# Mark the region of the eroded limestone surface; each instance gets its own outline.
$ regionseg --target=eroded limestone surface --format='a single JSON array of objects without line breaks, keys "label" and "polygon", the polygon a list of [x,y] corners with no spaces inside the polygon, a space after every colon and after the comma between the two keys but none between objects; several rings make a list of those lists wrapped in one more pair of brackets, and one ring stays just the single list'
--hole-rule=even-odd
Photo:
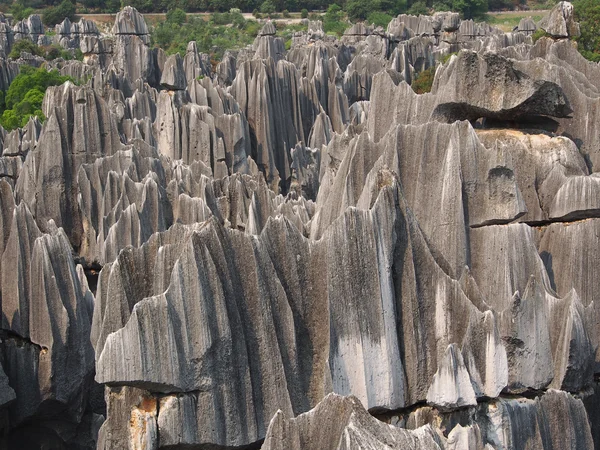
[{"label": "eroded limestone surface", "polygon": [[[226,53],[217,66],[190,41],[184,55],[169,56],[150,46],[150,31],[142,16],[130,6],[122,9],[108,35],[87,20],[58,24],[54,40],[64,47],[83,51],[85,61],[53,62],[63,74],[89,79],[79,87],[69,83],[48,89],[42,107],[46,120],[31,119],[25,127],[9,132],[0,129],[0,434],[5,448],[189,449],[591,449],[600,445],[597,377],[600,373],[600,307],[597,299],[600,259],[600,66],[584,61],[569,38],[579,33],[569,2],[560,2],[539,25],[524,20],[512,34],[447,13],[393,18],[386,30],[356,23],[339,39],[324,34],[321,22],[310,22],[286,50],[274,24],[266,20],[251,47]],[[0,87],[8,85],[28,59],[6,60],[14,39],[45,40],[38,15],[11,26],[0,20]],[[432,92],[419,95],[409,86],[417,73],[435,67]],[[550,35],[533,44],[530,35],[539,26]]]}]

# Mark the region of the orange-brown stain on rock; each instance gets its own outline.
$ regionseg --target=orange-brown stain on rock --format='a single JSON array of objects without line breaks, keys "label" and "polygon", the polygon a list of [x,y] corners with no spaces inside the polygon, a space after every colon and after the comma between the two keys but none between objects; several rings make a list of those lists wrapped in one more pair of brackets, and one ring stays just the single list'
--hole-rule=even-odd
[{"label": "orange-brown stain on rock", "polygon": [[132,408],[129,424],[130,424],[130,440],[131,448],[135,450],[148,450],[153,447],[153,443],[156,437],[156,419],[158,411],[157,407],[158,403],[156,398],[149,396],[142,396],[138,405]]}]

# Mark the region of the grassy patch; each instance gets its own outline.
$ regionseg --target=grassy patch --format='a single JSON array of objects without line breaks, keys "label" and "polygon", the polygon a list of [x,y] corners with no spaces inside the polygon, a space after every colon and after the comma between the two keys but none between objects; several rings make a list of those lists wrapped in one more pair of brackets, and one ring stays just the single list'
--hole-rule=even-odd
[{"label": "grassy patch", "polygon": [[432,88],[433,83],[436,70],[435,66],[428,69],[421,71],[414,79],[411,84],[412,89],[418,94],[422,94],[430,92]]},{"label": "grassy patch", "polygon": [[537,23],[545,14],[534,14],[530,11],[524,11],[522,12],[513,12],[491,13],[487,13],[485,20],[486,22],[499,28],[505,32],[510,32],[518,25],[521,19],[530,17]]}]

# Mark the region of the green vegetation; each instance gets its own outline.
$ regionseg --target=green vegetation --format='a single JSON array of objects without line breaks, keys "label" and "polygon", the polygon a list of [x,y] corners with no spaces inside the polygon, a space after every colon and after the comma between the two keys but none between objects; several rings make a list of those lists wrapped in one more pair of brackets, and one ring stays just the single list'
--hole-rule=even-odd
[{"label": "green vegetation", "polygon": [[12,16],[15,21],[20,21],[26,18],[35,13],[34,9],[30,7],[26,7],[20,3],[16,3],[9,9]]},{"label": "green vegetation", "polygon": [[16,128],[25,126],[31,116],[35,115],[43,121],[45,119],[41,110],[44,94],[48,87],[62,84],[67,81],[73,81],[69,76],[61,76],[57,70],[48,71],[43,67],[36,69],[29,66],[22,66],[20,74],[15,78],[6,92],[0,90],[0,124],[7,130],[11,130]]},{"label": "green vegetation", "polygon": [[[198,16],[190,15],[182,22],[183,17],[179,14],[170,14],[167,20],[156,25],[152,33],[152,44],[161,48],[168,54],[179,53],[184,56],[188,42],[195,41],[200,52],[209,54],[214,63],[221,59],[225,50],[233,50],[242,48],[252,43],[261,29],[261,25],[256,20],[245,20],[239,10],[233,9],[226,13],[214,13],[208,21]],[[277,23],[276,35],[282,38],[287,49],[291,48],[291,40],[294,33],[299,31],[306,30],[306,25],[300,24],[289,24],[284,26],[280,23]],[[344,31],[349,25],[342,20],[340,30]]]},{"label": "green vegetation", "polygon": [[267,15],[272,14],[276,12],[276,7],[275,3],[271,0],[265,0],[260,6],[260,12]]},{"label": "green vegetation", "polygon": [[534,43],[535,43],[541,38],[551,36],[539,27],[531,36]]},{"label": "green vegetation", "polygon": [[186,22],[187,18],[187,16],[185,12],[180,8],[176,8],[168,11],[166,15],[166,20],[171,23],[179,25],[181,25]]},{"label": "green vegetation", "polygon": [[581,35],[577,40],[580,53],[589,60],[596,62],[600,62],[600,2],[597,0],[576,0],[574,3],[576,18],[580,23]]},{"label": "green vegetation", "polygon": [[76,8],[74,4],[69,0],[64,0],[57,6],[52,6],[44,10],[42,17],[43,25],[49,26],[53,26],[61,22],[66,18],[73,20],[76,12]]},{"label": "green vegetation", "polygon": [[457,55],[458,53],[459,52],[454,52],[443,56],[441,59],[441,61],[442,65],[446,64],[451,58],[453,55]]},{"label": "green vegetation", "polygon": [[460,13],[463,18],[468,19],[482,19],[488,11],[488,0],[453,0],[452,5],[452,10]]},{"label": "green vegetation", "polygon": [[301,24],[291,24],[293,25],[288,25],[280,31],[279,29],[277,33],[284,41],[286,50],[289,50],[291,47],[292,37],[295,32],[299,31],[306,30],[306,26]]},{"label": "green vegetation", "polygon": [[372,13],[381,13],[390,15],[391,17],[406,11],[406,0],[346,0],[345,6],[345,10],[349,19],[353,21],[366,20]]},{"label": "green vegetation", "polygon": [[431,68],[421,71],[415,78],[411,84],[412,89],[418,94],[421,94],[430,92],[433,84],[436,68],[437,67],[429,67]]},{"label": "green vegetation", "polygon": [[543,14],[532,14],[528,11],[526,11],[521,14],[508,13],[504,13],[488,14],[484,18],[486,22],[499,28],[506,32],[512,31],[516,27],[517,27],[521,19],[528,17],[531,17],[533,21],[538,22],[543,18]]},{"label": "green vegetation", "polygon": [[[418,1],[414,3],[413,3],[409,9],[408,8],[408,13],[414,15],[424,15],[429,13],[429,9],[424,1]],[[451,9],[449,8],[440,8],[443,9]]]},{"label": "green vegetation", "polygon": [[34,43],[26,39],[23,39],[18,41],[14,44],[10,53],[8,56],[12,59],[18,59],[23,51],[35,56],[39,56],[43,57],[47,60],[53,60],[58,58],[62,58],[66,60],[70,60],[75,59],[82,60],[83,56],[80,50],[67,50],[58,45],[54,44],[45,47],[41,47]]},{"label": "green vegetation", "polygon": [[367,18],[367,22],[374,25],[379,26],[386,28],[388,24],[393,18],[393,16],[387,13],[383,12],[376,11],[370,13]]},{"label": "green vegetation", "polygon": [[496,11],[512,9],[512,8],[515,4],[513,0],[488,0],[488,6],[490,11]]},{"label": "green vegetation", "polygon": [[199,51],[211,54],[213,58],[220,59],[225,50],[239,48],[251,44],[260,29],[260,25],[255,20],[245,20],[239,10],[232,9],[229,13],[214,13],[208,22],[201,17],[195,16],[184,17],[179,13],[171,13],[165,22],[159,23],[154,29],[152,36],[153,44],[162,48],[169,54],[179,53],[184,55],[188,41],[196,41]]},{"label": "green vegetation", "polygon": [[26,52],[36,56],[43,56],[43,50],[38,45],[27,39],[22,39],[15,42],[9,55],[8,54],[9,58],[14,59],[19,59],[21,52]]},{"label": "green vegetation", "polygon": [[332,4],[328,9],[326,13],[322,16],[323,25],[323,29],[325,33],[341,36],[344,32],[350,25],[345,21],[344,14],[340,6],[336,4]]}]

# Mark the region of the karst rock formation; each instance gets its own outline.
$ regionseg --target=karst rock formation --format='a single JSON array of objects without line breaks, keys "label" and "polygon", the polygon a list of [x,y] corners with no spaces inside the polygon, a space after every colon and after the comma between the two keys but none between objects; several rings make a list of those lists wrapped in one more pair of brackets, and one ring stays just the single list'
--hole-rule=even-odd
[{"label": "karst rock formation", "polygon": [[[538,24],[525,19],[512,34],[447,13],[395,17],[385,31],[359,22],[338,39],[324,34],[321,22],[311,20],[287,50],[273,23],[267,21],[251,46],[227,53],[216,66],[190,42],[184,55],[170,55],[150,46],[150,29],[135,8],[123,8],[109,33],[101,33],[92,21],[62,22],[50,38],[36,15],[14,25],[0,18],[0,86],[5,90],[24,64],[40,65],[34,56],[23,54],[16,62],[6,57],[17,39],[49,40],[84,53],[84,61],[52,61],[61,73],[86,81],[48,88],[43,102],[44,123],[32,118],[24,128],[0,132],[0,449],[224,449],[448,449],[600,449],[600,216],[600,65],[584,60],[572,39],[580,33],[570,4],[562,1]],[[431,92],[417,95],[410,85],[421,71],[436,70]],[[539,26],[546,34],[534,43],[530,34]]]}]

